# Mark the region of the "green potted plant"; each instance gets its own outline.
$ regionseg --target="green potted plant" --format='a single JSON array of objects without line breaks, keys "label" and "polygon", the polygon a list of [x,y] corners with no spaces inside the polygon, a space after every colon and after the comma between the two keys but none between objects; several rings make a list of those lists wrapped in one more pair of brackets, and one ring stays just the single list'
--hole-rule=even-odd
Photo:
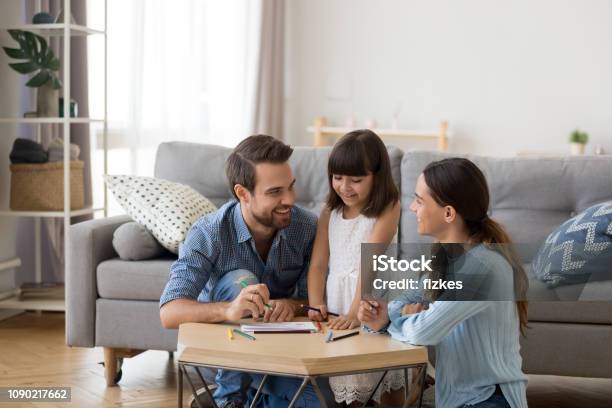
[{"label": "green potted plant", "polygon": [[11,37],[19,44],[19,48],[15,48],[3,47],[6,54],[11,58],[22,61],[9,64],[9,66],[19,73],[24,74],[34,74],[25,85],[37,89],[37,116],[41,117],[58,116],[59,112],[58,101],[59,90],[62,84],[57,75],[60,65],[60,61],[56,57],[44,38],[31,32],[20,30],[8,30]]},{"label": "green potted plant", "polygon": [[573,155],[584,155],[585,146],[588,142],[589,137],[588,133],[576,129],[571,133],[569,138],[571,153]]}]

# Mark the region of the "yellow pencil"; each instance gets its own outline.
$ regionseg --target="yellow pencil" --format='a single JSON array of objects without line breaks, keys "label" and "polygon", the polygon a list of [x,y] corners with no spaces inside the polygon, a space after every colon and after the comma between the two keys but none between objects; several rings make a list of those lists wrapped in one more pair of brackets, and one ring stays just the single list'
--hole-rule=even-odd
[{"label": "yellow pencil", "polygon": [[233,333],[231,329],[229,328],[227,328],[227,333],[229,340],[233,340]]}]

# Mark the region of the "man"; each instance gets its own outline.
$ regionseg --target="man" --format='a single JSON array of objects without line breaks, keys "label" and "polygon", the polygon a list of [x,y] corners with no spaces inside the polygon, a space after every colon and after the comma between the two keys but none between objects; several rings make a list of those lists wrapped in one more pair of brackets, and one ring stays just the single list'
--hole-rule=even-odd
[{"label": "man", "polygon": [[[295,181],[288,160],[294,150],[280,141],[266,135],[255,135],[245,139],[236,147],[226,162],[226,174],[235,199],[223,206],[217,212],[203,217],[193,225],[179,251],[179,258],[171,267],[170,278],[160,300],[160,318],[164,328],[177,328],[182,322],[201,322],[212,323],[239,319],[250,315],[256,318],[262,316],[265,322],[291,321],[301,311],[300,304],[307,303],[307,272],[316,230],[316,216],[294,205],[295,197],[294,189]],[[252,387],[260,381],[259,377],[233,371],[219,370],[214,381],[219,385],[213,396],[220,407],[242,407],[247,398],[249,383]],[[301,381],[285,378],[273,378],[263,402],[268,406],[286,406]],[[300,403],[310,406],[317,403],[314,391],[308,389]],[[248,284],[243,289],[242,280]]]}]

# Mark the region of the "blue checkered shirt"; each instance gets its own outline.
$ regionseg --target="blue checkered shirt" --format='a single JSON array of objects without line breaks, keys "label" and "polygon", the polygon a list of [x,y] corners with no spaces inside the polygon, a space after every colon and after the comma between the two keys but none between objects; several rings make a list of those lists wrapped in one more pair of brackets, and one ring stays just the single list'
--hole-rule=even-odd
[{"label": "blue checkered shirt", "polygon": [[227,272],[239,269],[245,269],[254,273],[261,283],[266,283],[273,299],[294,297],[307,299],[307,274],[316,230],[317,216],[308,211],[293,205],[291,223],[287,228],[278,230],[274,237],[265,263],[256,250],[254,241],[248,228],[243,219],[239,202],[233,200],[222,206],[218,211],[200,218],[191,228],[184,242],[179,248],[179,257],[171,266],[170,277],[160,300],[160,307],[171,300],[182,298],[204,301],[208,300],[208,294],[218,280]]}]

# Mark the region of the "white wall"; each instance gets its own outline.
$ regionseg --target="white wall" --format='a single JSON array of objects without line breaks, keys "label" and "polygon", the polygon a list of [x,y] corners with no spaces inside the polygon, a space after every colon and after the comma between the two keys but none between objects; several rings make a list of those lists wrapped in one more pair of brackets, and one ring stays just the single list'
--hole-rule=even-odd
[{"label": "white wall", "polygon": [[[286,89],[285,136],[292,144],[312,144],[312,137],[304,131],[317,115],[325,115],[337,124],[344,124],[346,117],[353,115],[361,127],[367,118],[375,118],[381,127],[389,127],[395,110],[401,104],[399,127],[434,129],[441,118],[449,120],[454,135],[450,147],[452,151],[508,156],[523,150],[566,152],[568,133],[578,126],[591,134],[588,151],[601,144],[607,153],[612,153],[612,0],[432,0],[428,1],[406,0],[288,0],[286,19]],[[395,143],[407,149],[415,145]],[[435,143],[417,146],[435,148]]]}]

